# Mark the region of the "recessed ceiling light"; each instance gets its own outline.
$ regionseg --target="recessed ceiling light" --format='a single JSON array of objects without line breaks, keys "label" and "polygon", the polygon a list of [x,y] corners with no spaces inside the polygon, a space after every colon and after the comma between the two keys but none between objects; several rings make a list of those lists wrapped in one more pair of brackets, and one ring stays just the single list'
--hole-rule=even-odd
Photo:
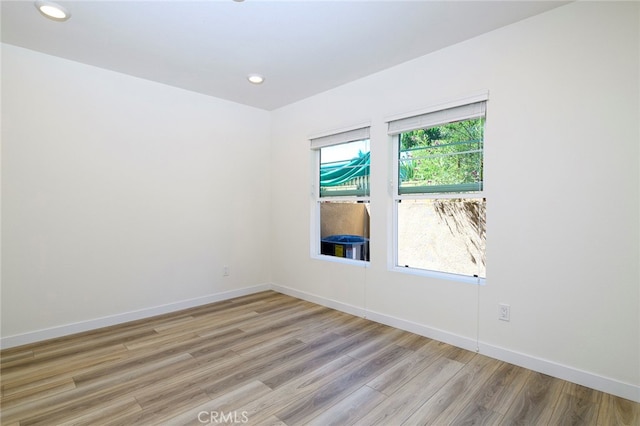
[{"label": "recessed ceiling light", "polygon": [[70,18],[71,14],[63,7],[53,2],[40,0],[35,2],[36,8],[46,17],[53,20],[58,21],[65,21]]},{"label": "recessed ceiling light", "polygon": [[260,84],[264,82],[264,78],[262,75],[256,74],[251,74],[247,76],[248,81],[254,84]]}]

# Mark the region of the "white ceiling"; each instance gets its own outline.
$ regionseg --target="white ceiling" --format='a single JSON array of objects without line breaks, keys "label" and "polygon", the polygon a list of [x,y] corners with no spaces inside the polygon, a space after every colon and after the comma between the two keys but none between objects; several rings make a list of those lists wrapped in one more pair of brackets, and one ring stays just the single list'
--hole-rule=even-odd
[{"label": "white ceiling", "polygon": [[[247,0],[241,3],[230,0],[186,1],[57,1],[73,14],[67,22],[57,22],[46,19],[37,11],[32,1],[3,1],[1,6],[2,42],[268,110],[277,108],[484,33],[562,5],[567,2],[551,1],[289,1]],[[247,82],[246,75],[253,72],[263,74],[267,79],[260,87]]]}]

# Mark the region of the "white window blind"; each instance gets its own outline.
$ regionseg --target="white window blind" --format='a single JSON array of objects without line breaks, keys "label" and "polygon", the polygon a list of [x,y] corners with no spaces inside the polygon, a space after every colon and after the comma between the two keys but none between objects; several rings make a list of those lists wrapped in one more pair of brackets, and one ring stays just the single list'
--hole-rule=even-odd
[{"label": "white window blind", "polygon": [[395,135],[414,130],[428,128],[447,123],[471,119],[481,117],[485,115],[486,105],[486,101],[482,101],[454,107],[394,120],[388,122],[388,135]]},{"label": "white window blind", "polygon": [[370,126],[358,128],[335,133],[310,138],[311,144],[311,149],[318,149],[329,146],[360,140],[365,140],[370,138]]}]

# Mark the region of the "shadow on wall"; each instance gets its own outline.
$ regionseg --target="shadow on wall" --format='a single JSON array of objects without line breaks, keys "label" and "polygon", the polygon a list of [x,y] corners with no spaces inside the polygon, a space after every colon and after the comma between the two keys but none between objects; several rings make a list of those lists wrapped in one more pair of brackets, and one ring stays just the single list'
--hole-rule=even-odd
[{"label": "shadow on wall", "polygon": [[479,265],[483,270],[486,266],[485,250],[486,230],[486,208],[485,203],[480,203],[472,201],[447,202],[439,200],[434,203],[434,208],[440,219],[446,223],[452,235],[461,235],[465,240],[466,249],[470,260],[474,265]]},{"label": "shadow on wall", "polygon": [[398,206],[398,264],[409,267],[472,276],[486,277],[485,254],[486,226],[485,219],[486,203],[484,199],[467,200],[459,199],[423,200],[404,200]]},{"label": "shadow on wall", "polygon": [[369,218],[368,205],[364,203],[326,202],[321,204],[321,238],[324,238],[335,235],[357,235],[365,238],[369,238]]}]

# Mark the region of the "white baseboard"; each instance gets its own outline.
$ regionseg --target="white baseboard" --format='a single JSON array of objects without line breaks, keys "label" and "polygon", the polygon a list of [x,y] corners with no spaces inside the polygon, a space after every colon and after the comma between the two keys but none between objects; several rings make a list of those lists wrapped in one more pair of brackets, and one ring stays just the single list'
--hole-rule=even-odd
[{"label": "white baseboard", "polygon": [[164,314],[230,299],[271,289],[270,283],[213,294],[205,296],[149,308],[142,309],[90,320],[58,326],[17,335],[9,336],[0,338],[0,349],[4,349],[87,331]]},{"label": "white baseboard", "polygon": [[458,347],[483,354],[483,355],[567,381],[637,402],[640,402],[640,386],[626,383],[557,363],[481,342],[438,329],[433,328],[417,323],[322,297],[290,288],[272,284],[272,290],[368,319],[373,321],[417,334]]},{"label": "white baseboard", "polygon": [[356,316],[365,317],[365,310],[361,308],[330,299],[325,298],[301,291],[288,287],[272,284],[271,289],[277,292],[324,306]]},{"label": "white baseboard", "polygon": [[480,342],[480,350],[479,352],[489,357],[503,361],[570,382],[640,403],[640,386],[634,385],[609,378],[544,359],[538,358],[511,350]]}]

